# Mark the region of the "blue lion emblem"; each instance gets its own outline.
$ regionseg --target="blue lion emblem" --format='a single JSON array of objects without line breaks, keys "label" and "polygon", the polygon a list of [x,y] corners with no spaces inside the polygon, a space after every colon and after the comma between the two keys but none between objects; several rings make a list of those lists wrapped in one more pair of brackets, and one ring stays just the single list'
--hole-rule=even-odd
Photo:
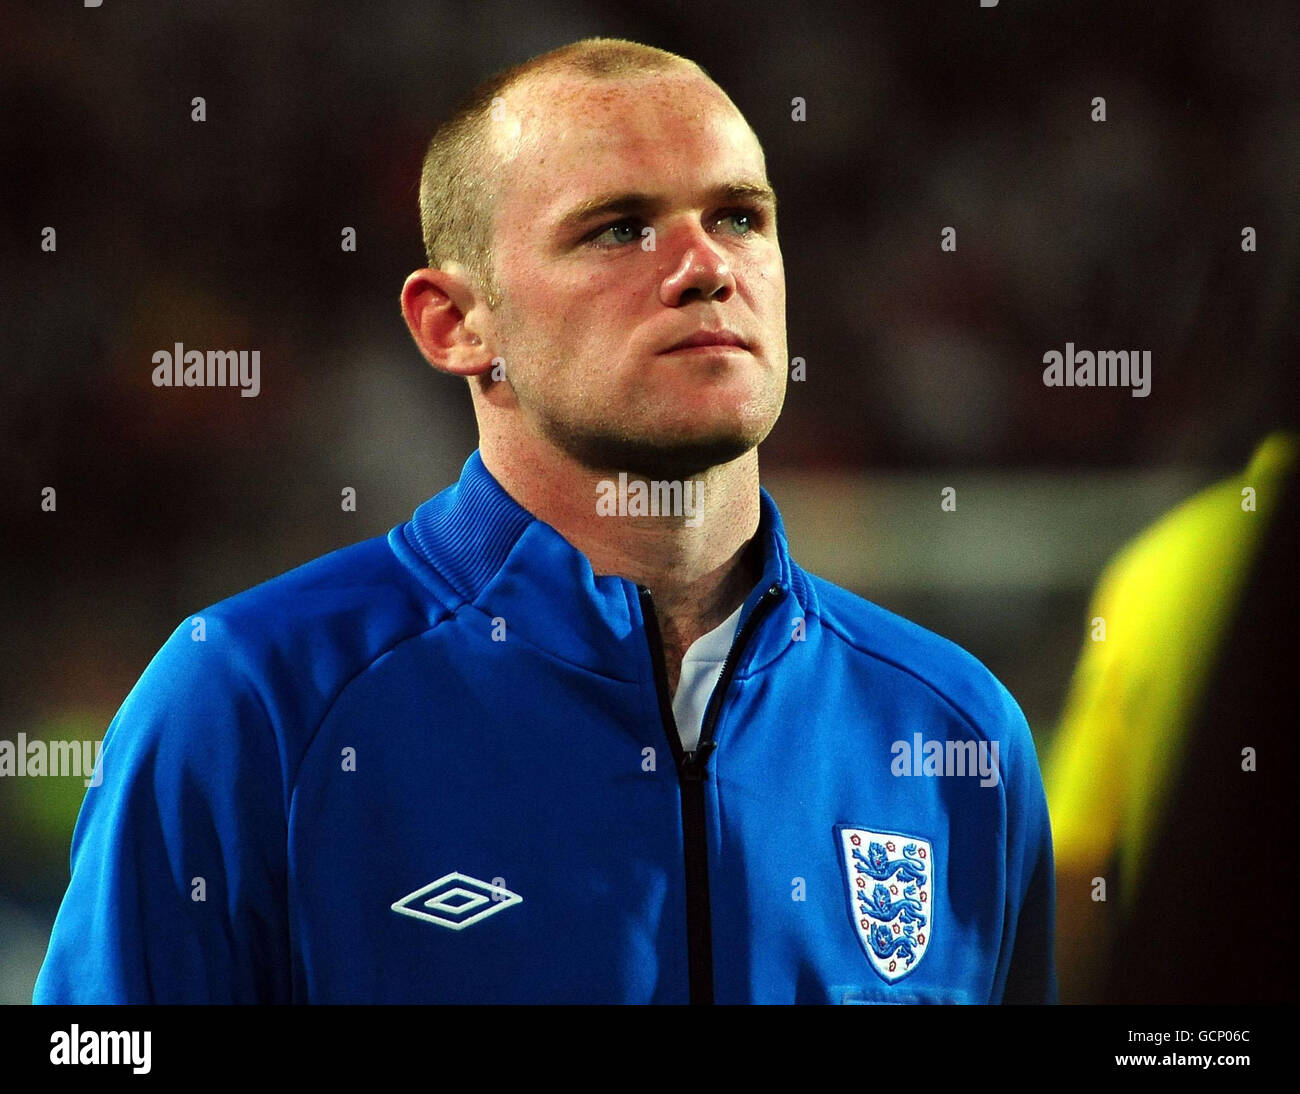
[{"label": "blue lion emblem", "polygon": [[911,933],[911,924],[924,927],[928,918],[921,914],[922,903],[910,896],[915,890],[914,886],[908,886],[904,897],[895,902],[891,901],[890,892],[884,884],[877,883],[869,899],[863,890],[858,892],[857,897],[861,904],[862,913],[885,922],[891,922],[898,917],[900,922],[907,925],[907,932]]},{"label": "blue lion emblem", "polygon": [[913,947],[914,940],[908,935],[894,936],[888,927],[883,924],[877,924],[870,933],[869,939],[872,950],[881,960],[896,956],[904,958],[905,966],[909,967],[917,959]]},{"label": "blue lion emblem", "polygon": [[914,882],[924,886],[926,879],[924,861],[916,855],[917,849],[915,844],[908,844],[903,849],[903,858],[890,861],[884,845],[878,842],[871,842],[865,857],[858,848],[854,848],[855,870],[878,881],[887,881],[897,874],[900,882],[905,883]]}]

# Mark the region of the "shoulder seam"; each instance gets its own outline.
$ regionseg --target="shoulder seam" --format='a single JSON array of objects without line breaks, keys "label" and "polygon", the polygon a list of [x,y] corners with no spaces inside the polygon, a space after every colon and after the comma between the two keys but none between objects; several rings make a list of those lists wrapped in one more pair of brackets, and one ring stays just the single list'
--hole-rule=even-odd
[{"label": "shoulder seam", "polygon": [[[867,649],[857,643],[836,624],[822,614],[821,619],[822,624],[851,648],[864,655],[894,668],[918,681],[949,706],[978,738],[989,740],[989,734],[981,729],[974,718],[932,682],[914,670],[873,650]],[[989,676],[996,686],[1000,686],[990,671],[966,651],[961,651],[972,658]]]},{"label": "shoulder seam", "polygon": [[355,672],[342,681],[326,705],[316,726],[307,737],[297,758],[292,777],[287,785],[289,794],[286,803],[286,825],[302,766],[323,725],[348,686],[371,668],[381,658],[405,642],[434,630],[450,619],[454,618],[454,611],[448,611],[432,623],[396,638],[379,650]]}]

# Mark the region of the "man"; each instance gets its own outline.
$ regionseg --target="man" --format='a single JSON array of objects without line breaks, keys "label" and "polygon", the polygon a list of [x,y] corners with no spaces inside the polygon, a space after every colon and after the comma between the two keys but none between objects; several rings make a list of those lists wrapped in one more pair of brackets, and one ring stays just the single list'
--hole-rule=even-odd
[{"label": "man", "polygon": [[408,278],[402,312],[425,358],[469,383],[482,441],[459,479],[386,536],[332,554],[203,612],[168,640],[109,728],[101,787],[90,790],[74,836],[72,880],[35,993],[39,1001],[574,1002],[1052,1001],[1053,855],[1032,737],[1014,700],[979,663],[951,644],[803,571],[791,560],[777,507],[759,486],[756,450],[782,408],[786,365],[784,279],[773,197],[759,143],[728,97],[692,62],[630,42],[589,39],[542,56],[485,84],[432,140],[420,198],[429,266]]}]

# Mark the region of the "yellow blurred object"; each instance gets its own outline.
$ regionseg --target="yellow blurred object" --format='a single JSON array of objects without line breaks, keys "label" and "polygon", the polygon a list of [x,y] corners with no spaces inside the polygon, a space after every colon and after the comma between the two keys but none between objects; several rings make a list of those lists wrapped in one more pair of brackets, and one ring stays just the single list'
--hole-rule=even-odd
[{"label": "yellow blurred object", "polygon": [[1255,558],[1300,445],[1295,434],[1275,433],[1264,439],[1243,473],[1212,485],[1160,518],[1114,558],[1101,578],[1089,611],[1089,639],[1076,668],[1060,725],[1043,763],[1058,872],[1083,876],[1117,862],[1121,913],[1129,913],[1145,869],[1147,849],[1181,765],[1187,733]]}]

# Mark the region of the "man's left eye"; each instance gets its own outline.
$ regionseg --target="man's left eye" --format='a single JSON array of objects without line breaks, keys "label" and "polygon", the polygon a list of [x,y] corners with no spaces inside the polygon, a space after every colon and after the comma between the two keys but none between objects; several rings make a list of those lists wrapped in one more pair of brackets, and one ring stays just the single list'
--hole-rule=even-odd
[{"label": "man's left eye", "polygon": [[739,226],[736,235],[747,235],[758,227],[756,217],[748,211],[734,211],[721,215],[718,220],[730,220]]}]

